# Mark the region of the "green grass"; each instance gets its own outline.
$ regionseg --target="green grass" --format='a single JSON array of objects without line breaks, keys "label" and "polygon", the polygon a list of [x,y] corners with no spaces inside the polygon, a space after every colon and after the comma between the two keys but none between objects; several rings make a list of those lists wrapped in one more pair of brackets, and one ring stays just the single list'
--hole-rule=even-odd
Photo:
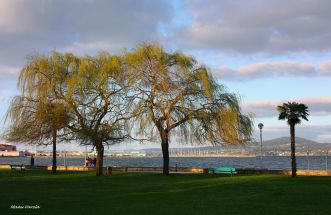
[{"label": "green grass", "polygon": [[[99,214],[225,214],[321,214],[331,214],[331,177],[299,177],[293,180],[290,176],[274,175],[227,176],[199,175],[174,175],[167,177],[154,173],[118,173],[110,176],[100,177],[95,177],[92,172],[60,172],[56,175],[52,175],[48,172],[38,171],[0,171],[0,214]],[[42,208],[36,210],[10,209],[10,205],[38,205]]]}]

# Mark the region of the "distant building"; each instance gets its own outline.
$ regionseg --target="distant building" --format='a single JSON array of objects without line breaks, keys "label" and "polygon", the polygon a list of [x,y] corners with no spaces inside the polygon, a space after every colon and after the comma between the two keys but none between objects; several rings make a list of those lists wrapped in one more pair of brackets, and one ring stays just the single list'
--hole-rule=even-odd
[{"label": "distant building", "polygon": [[7,144],[0,144],[0,156],[25,156],[25,153],[21,151],[17,151],[16,146]]},{"label": "distant building", "polygon": [[12,145],[4,144],[0,144],[0,151],[17,151],[16,148],[16,146]]},{"label": "distant building", "polygon": [[125,157],[144,157],[146,156],[146,152],[141,150],[134,151],[128,150],[105,150],[104,153],[107,156]]}]

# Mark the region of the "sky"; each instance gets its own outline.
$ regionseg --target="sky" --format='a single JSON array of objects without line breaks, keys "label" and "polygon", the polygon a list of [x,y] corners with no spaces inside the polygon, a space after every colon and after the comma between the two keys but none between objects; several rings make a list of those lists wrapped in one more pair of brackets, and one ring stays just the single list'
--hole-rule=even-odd
[{"label": "sky", "polygon": [[1,132],[5,127],[3,120],[12,96],[20,94],[16,86],[17,78],[26,61],[27,56],[33,54],[47,54],[54,50],[62,52],[72,52],[78,55],[95,55],[102,51],[116,53],[134,48],[138,44],[144,42],[159,42],[169,51],[180,51],[193,56],[202,64],[206,66],[220,84],[224,84],[229,91],[240,95],[244,113],[254,113],[255,130],[254,137],[258,134],[257,124],[261,122],[265,125],[262,133],[265,140],[289,135],[289,129],[285,121],[278,121],[276,106],[288,101],[295,101],[307,104],[310,110],[309,121],[297,126],[296,135],[302,137],[321,142],[331,142],[331,2],[327,0],[211,0],[99,0],[0,0],[0,106]]}]

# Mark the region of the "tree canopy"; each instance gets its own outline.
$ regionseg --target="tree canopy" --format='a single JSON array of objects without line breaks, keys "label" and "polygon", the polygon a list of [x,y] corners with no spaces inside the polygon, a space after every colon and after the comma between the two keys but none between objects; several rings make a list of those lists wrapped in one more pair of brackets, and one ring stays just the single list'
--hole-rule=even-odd
[{"label": "tree canopy", "polygon": [[164,160],[164,174],[168,174],[168,168],[169,158],[168,149],[170,134],[172,130],[176,130],[176,135],[182,137],[188,142],[195,142],[216,144],[221,143],[228,143],[235,144],[244,142],[249,140],[252,132],[252,122],[250,117],[242,114],[239,104],[238,97],[234,94],[227,92],[224,86],[217,83],[205,67],[199,64],[195,59],[180,52],[168,53],[159,45],[155,44],[143,44],[136,49],[126,54],[125,59],[130,73],[135,74],[135,84],[133,88],[136,104],[135,112],[139,113],[137,119],[139,130],[143,135],[149,135],[152,137],[156,135],[160,136],[163,152]]},{"label": "tree canopy", "polygon": [[308,110],[308,106],[304,104],[300,104],[296,102],[286,102],[288,103],[283,103],[283,105],[277,107],[277,109],[279,113],[279,120],[287,120],[287,123],[290,125],[300,124],[301,123],[301,119],[308,121],[307,116],[309,116]]},{"label": "tree canopy", "polygon": [[171,135],[182,138],[183,142],[219,144],[223,143],[238,144],[250,140],[252,129],[252,122],[251,117],[242,113],[237,95],[227,92],[226,88],[215,80],[204,65],[200,64],[192,57],[180,52],[167,53],[159,44],[141,44],[135,49],[120,55],[113,55],[103,52],[96,56],[76,56],[70,53],[62,54],[54,51],[49,55],[39,55],[31,57],[21,72],[18,84],[23,94],[13,99],[8,115],[12,123],[9,132],[17,140],[30,143],[46,141],[51,132],[54,138],[54,130],[59,131],[63,138],[76,140],[83,144],[91,145],[97,149],[97,162],[96,175],[102,175],[103,158],[104,146],[121,142],[129,138],[146,139],[154,139],[158,137],[161,141],[164,161],[164,174],[169,174],[169,144]]},{"label": "tree canopy", "polygon": [[[85,145],[91,145],[97,149],[97,175],[102,175],[103,157],[104,145],[111,145],[122,141],[128,137],[127,129],[125,129],[125,122],[130,113],[130,102],[125,95],[130,84],[130,79],[122,68],[121,59],[116,56],[112,56],[106,53],[102,53],[95,57],[88,56],[78,57],[70,53],[62,54],[54,51],[50,56],[34,56],[21,71],[19,82],[23,96],[13,100],[13,104],[9,110],[10,115],[12,122],[11,130],[15,132],[24,129],[19,122],[28,118],[27,125],[28,126],[40,118],[40,125],[49,118],[49,112],[52,112],[52,124],[59,122],[63,128],[70,132],[65,133],[67,139],[74,139]],[[31,118],[31,111],[23,104],[15,101],[22,101],[22,97],[24,101],[32,101],[33,107],[44,107],[35,113],[35,117]],[[44,132],[36,126],[31,127],[39,137],[39,141],[45,141],[45,136],[40,135]],[[27,142],[25,138],[34,133],[27,131],[20,137],[22,142]],[[31,143],[37,140],[32,138]],[[25,117],[21,116],[25,113]]]}]

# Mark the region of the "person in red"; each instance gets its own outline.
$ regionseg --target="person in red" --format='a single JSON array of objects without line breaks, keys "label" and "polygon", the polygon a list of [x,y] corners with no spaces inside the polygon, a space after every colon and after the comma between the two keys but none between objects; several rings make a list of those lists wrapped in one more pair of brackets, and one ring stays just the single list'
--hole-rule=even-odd
[{"label": "person in red", "polygon": [[93,158],[88,158],[88,166],[91,166],[93,162],[92,159]]},{"label": "person in red", "polygon": [[85,160],[85,166],[88,167],[89,162],[89,158],[87,157]]}]

